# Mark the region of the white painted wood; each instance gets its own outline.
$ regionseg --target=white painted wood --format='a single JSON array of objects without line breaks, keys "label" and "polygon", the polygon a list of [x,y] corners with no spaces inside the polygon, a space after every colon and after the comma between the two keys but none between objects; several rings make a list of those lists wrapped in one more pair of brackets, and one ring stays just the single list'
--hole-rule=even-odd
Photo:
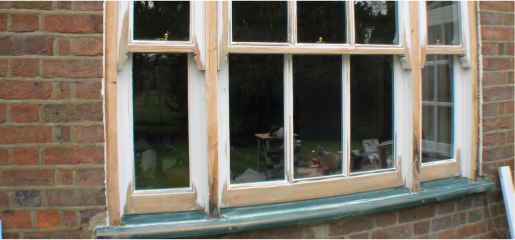
[{"label": "white painted wood", "polygon": [[295,145],[294,138],[293,107],[294,109],[293,94],[294,91],[293,86],[293,56],[290,54],[285,54],[284,57],[284,111],[284,150],[285,178],[287,182],[292,183],[294,178],[294,149]]},{"label": "white painted wood", "polygon": [[342,165],[342,176],[350,176],[351,166],[351,158],[350,160],[351,152],[351,91],[351,87],[350,70],[351,72],[350,63],[350,55],[343,55],[342,58],[342,139]]},{"label": "white painted wood", "polygon": [[346,15],[347,19],[346,23],[347,25],[347,42],[350,46],[354,46],[355,44],[355,26],[354,7],[354,2],[352,1],[347,1],[346,9],[347,11]]},{"label": "white painted wood", "polygon": [[512,238],[514,237],[515,225],[514,220],[515,222],[515,216],[514,187],[511,172],[509,166],[503,166],[499,168],[500,180],[506,212],[507,215],[510,234]]},{"label": "white painted wood", "polygon": [[230,179],[230,143],[229,98],[229,62],[229,54],[227,57],[227,62],[224,67],[224,68],[218,71],[217,82],[218,93],[217,94],[218,127],[218,137],[219,149],[218,153],[219,177],[219,191],[220,207],[227,207],[227,189],[231,186]]}]

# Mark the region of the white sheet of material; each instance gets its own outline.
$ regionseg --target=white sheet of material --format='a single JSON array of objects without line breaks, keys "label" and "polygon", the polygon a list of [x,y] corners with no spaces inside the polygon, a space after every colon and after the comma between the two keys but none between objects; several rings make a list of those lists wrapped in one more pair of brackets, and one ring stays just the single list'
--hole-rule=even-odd
[{"label": "white sheet of material", "polygon": [[512,240],[514,237],[514,217],[515,213],[514,204],[514,187],[512,179],[511,171],[509,166],[503,166],[499,168],[500,180],[504,200],[506,212],[508,220],[508,224],[510,233]]}]

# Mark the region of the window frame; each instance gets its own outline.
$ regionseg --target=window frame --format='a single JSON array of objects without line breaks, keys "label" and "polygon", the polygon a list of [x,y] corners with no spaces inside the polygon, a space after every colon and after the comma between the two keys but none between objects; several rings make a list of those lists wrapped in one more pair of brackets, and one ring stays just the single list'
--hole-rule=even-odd
[{"label": "window frame", "polygon": [[[106,28],[105,57],[106,69],[105,96],[107,196],[110,225],[119,225],[122,215],[174,211],[204,210],[212,217],[219,217],[220,207],[229,207],[267,204],[264,194],[281,193],[280,186],[252,187],[239,191],[233,191],[227,184],[228,169],[223,169],[224,154],[228,152],[228,146],[222,144],[226,128],[220,125],[228,122],[226,117],[227,111],[223,96],[227,92],[222,80],[228,78],[227,53],[279,53],[289,57],[293,54],[345,54],[344,58],[350,54],[392,54],[401,63],[395,65],[394,72],[402,77],[402,84],[395,84],[395,91],[403,92],[405,97],[413,102],[401,102],[397,96],[394,101],[395,125],[403,125],[407,130],[395,134],[396,141],[403,144],[396,144],[395,154],[403,156],[396,160],[397,170],[390,173],[364,174],[354,177],[356,183],[365,183],[370,187],[352,190],[340,187],[349,184],[344,181],[319,180],[316,184],[297,184],[302,192],[299,197],[314,198],[307,193],[322,188],[338,191],[315,197],[327,197],[384,188],[375,188],[374,182],[386,181],[400,183],[415,193],[420,191],[420,183],[452,176],[463,176],[476,181],[478,138],[478,97],[477,38],[477,30],[471,22],[476,22],[476,7],[474,2],[460,2],[461,10],[461,29],[462,33],[460,46],[442,46],[428,45],[425,41],[425,2],[399,2],[402,6],[398,12],[399,45],[377,45],[353,44],[353,35],[347,35],[349,39],[348,44],[332,44],[325,46],[310,46],[314,44],[295,44],[291,46],[257,46],[250,44],[230,43],[227,28],[230,22],[228,2],[192,2],[196,7],[190,18],[196,20],[192,38],[187,44],[168,42],[159,44],[134,41],[129,38],[132,34],[123,33],[123,29],[128,27],[123,18],[128,14],[123,2],[106,2]],[[187,200],[181,200],[180,194],[148,194],[142,203],[132,201],[133,192],[127,190],[120,165],[127,164],[127,159],[122,157],[123,149],[119,143],[125,130],[118,125],[123,115],[119,108],[121,91],[116,84],[122,80],[116,66],[123,66],[126,62],[122,56],[128,52],[186,52],[195,59],[197,69],[206,70],[199,75],[205,85],[205,101],[206,137],[206,154],[207,168],[196,196]],[[416,139],[421,139],[421,110],[421,70],[426,54],[453,54],[462,67],[462,79],[470,79],[469,83],[462,80],[463,92],[461,97],[464,107],[463,119],[469,122],[461,127],[463,139],[468,139],[456,160],[434,164],[421,164],[422,143]],[[192,198],[198,206],[193,209],[180,207],[171,209],[168,205],[183,201],[190,203]],[[146,210],[129,212],[124,208],[128,204],[139,204],[149,206]],[[440,171],[450,167],[460,169],[450,174],[441,174]],[[293,138],[290,133],[285,142],[293,147]],[[289,12],[295,9],[294,2],[288,2]],[[353,13],[353,4],[348,2],[347,11]],[[347,32],[355,27],[347,20]],[[398,111],[409,117],[399,117]],[[295,201],[286,197],[280,201]],[[285,129],[286,135],[293,129]],[[255,199],[248,199],[250,193]],[[189,68],[194,65],[190,61]],[[292,83],[289,79],[285,83]],[[232,202],[228,203],[230,197]]]}]

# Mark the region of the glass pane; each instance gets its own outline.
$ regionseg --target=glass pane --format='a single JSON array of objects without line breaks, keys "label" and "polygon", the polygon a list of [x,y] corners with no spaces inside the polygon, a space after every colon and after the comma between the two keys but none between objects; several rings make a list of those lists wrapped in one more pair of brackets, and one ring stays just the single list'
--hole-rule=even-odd
[{"label": "glass pane", "polygon": [[284,179],[284,146],[283,142],[284,134],[283,126],[284,116],[283,70],[284,62],[284,55],[267,55],[229,54],[229,100],[230,128],[230,159],[231,183],[241,183]]},{"label": "glass pane", "polygon": [[393,57],[384,55],[352,55],[351,58],[351,161],[351,172],[367,171],[388,168],[394,167],[393,124],[393,69]]},{"label": "glass pane", "polygon": [[189,187],[189,158],[188,135],[188,87],[187,54],[143,53],[133,53],[133,110],[136,189],[149,189],[168,188]]},{"label": "glass pane", "polygon": [[232,38],[234,42],[287,42],[287,2],[271,1],[234,1],[232,4]]},{"label": "glass pane", "polygon": [[460,45],[460,38],[459,15],[459,9],[458,2],[442,1],[426,1],[427,10],[428,40],[428,45]]},{"label": "glass pane", "polygon": [[294,162],[295,178],[313,177],[325,175],[342,174],[342,168],[342,59],[341,55],[329,55],[325,56],[315,55],[293,55],[294,112],[295,156]]},{"label": "glass pane", "polygon": [[[449,159],[453,159],[453,126],[454,122],[453,115],[453,62],[453,56],[449,55],[427,55],[425,66],[423,69],[423,88],[428,88],[423,90],[423,132],[423,162]],[[432,95],[431,99],[425,95]]]},{"label": "glass pane", "polygon": [[327,2],[323,1],[301,1],[297,3],[298,42],[303,43],[346,43],[346,11],[345,9],[346,3],[342,1]]},{"label": "glass pane", "polygon": [[398,39],[396,17],[396,6],[395,2],[389,1],[355,1],[355,27],[356,43],[365,44],[398,44]]},{"label": "glass pane", "polygon": [[185,41],[189,41],[190,15],[190,3],[187,1],[134,1],[134,33],[133,38],[136,40]]}]

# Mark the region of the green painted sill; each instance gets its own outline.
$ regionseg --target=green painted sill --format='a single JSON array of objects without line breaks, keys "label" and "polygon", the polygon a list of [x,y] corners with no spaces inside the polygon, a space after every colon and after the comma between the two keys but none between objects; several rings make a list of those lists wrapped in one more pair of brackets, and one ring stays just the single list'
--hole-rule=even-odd
[{"label": "green painted sill", "polygon": [[224,217],[220,219],[208,219],[205,213],[201,211],[138,215],[124,216],[121,221],[126,225],[117,227],[100,226],[95,229],[96,238],[176,238],[227,233],[275,227],[301,224],[366,214],[424,204],[491,190],[494,188],[494,183],[486,180],[471,183],[467,178],[459,177],[424,183],[421,184],[422,192],[412,195],[407,188],[401,187],[342,196],[285,203],[246,207],[222,209],[221,213]]}]

